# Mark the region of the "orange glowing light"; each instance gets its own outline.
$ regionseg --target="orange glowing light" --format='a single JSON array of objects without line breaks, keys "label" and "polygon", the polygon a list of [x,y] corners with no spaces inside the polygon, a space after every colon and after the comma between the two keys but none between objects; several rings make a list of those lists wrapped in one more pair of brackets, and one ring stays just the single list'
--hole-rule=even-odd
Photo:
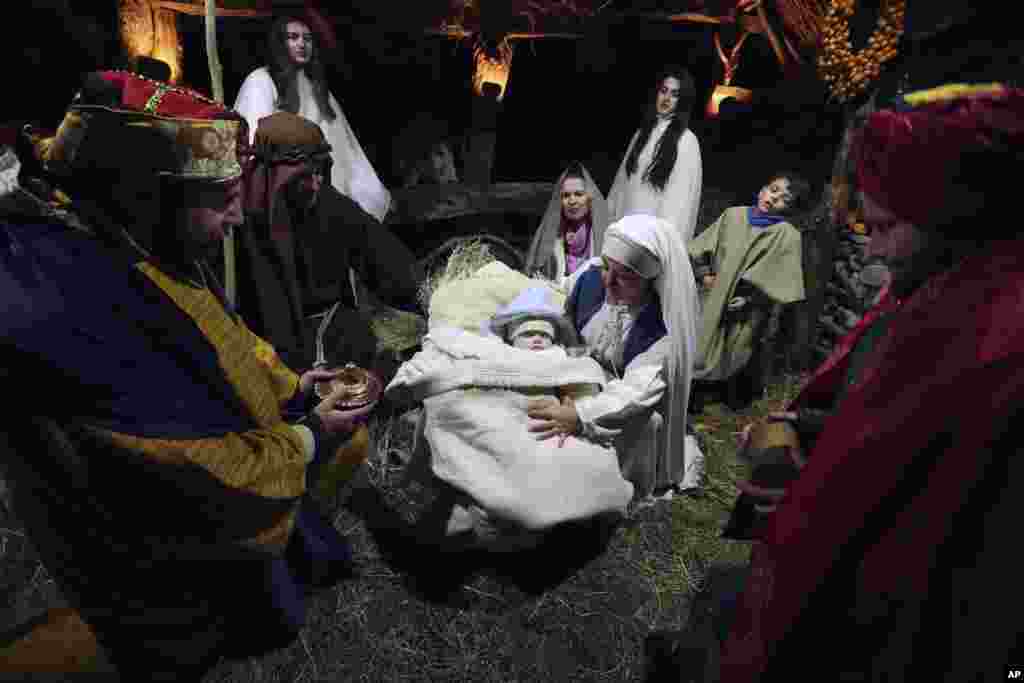
[{"label": "orange glowing light", "polygon": [[749,89],[741,87],[728,85],[717,85],[713,91],[709,99],[706,110],[707,117],[716,117],[719,115],[721,103],[728,98],[732,98],[741,103],[750,103],[753,98],[753,92]]},{"label": "orange glowing light", "polygon": [[476,95],[483,95],[485,85],[489,83],[498,86],[499,90],[497,100],[501,101],[504,97],[509,76],[513,52],[512,46],[507,38],[499,43],[493,52],[486,50],[482,44],[478,42],[474,49],[474,59],[473,88]]},{"label": "orange glowing light", "polygon": [[751,103],[754,93],[749,89],[731,85],[732,80],[739,65],[739,53],[744,43],[751,33],[747,30],[742,34],[733,48],[727,54],[722,45],[719,33],[715,31],[714,36],[714,44],[718,55],[724,69],[723,82],[715,86],[706,106],[705,113],[707,117],[712,118],[719,116],[721,102],[731,97],[740,103]]},{"label": "orange glowing light", "polygon": [[177,17],[174,11],[158,7],[149,0],[121,0],[120,9],[121,43],[130,63],[134,64],[137,58],[144,56],[160,60],[168,64],[171,70],[170,82],[176,84],[181,80],[183,69],[183,51],[177,24]]}]

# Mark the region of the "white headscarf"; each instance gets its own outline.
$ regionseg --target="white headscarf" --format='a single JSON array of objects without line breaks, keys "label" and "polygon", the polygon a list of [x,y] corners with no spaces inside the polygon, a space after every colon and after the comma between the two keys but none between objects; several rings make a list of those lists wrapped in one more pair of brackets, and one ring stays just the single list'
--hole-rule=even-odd
[{"label": "white headscarf", "polygon": [[670,346],[665,368],[667,388],[663,407],[665,456],[684,451],[688,402],[697,346],[697,322],[699,318],[699,304],[695,279],[689,257],[678,230],[671,223],[651,215],[637,214],[624,217],[610,226],[606,235],[606,244],[633,245],[654,255],[661,264],[660,272],[654,279],[654,287],[660,298],[662,317],[667,329]]}]

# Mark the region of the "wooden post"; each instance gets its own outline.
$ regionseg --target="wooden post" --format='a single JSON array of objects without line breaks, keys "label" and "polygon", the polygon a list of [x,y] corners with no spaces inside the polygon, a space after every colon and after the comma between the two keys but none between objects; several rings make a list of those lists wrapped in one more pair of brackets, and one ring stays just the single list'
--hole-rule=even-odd
[{"label": "wooden post", "polygon": [[207,52],[213,98],[220,103],[224,103],[223,72],[217,48],[216,22],[217,12],[215,0],[206,0],[205,29],[205,41]]},{"label": "wooden post", "polygon": [[[205,25],[205,42],[211,79],[211,86],[213,97],[217,102],[224,103],[223,71],[218,55],[216,28],[217,11],[215,0],[206,0]],[[233,230],[229,230],[225,235],[223,242],[224,261],[225,295],[229,303],[233,306],[237,303],[237,291],[235,249]]]}]

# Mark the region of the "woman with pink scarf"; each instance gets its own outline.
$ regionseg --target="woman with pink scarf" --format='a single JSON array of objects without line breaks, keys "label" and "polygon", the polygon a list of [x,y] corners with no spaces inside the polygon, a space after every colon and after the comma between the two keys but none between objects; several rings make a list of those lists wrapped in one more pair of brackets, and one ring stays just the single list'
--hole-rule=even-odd
[{"label": "woman with pink scarf", "polygon": [[526,261],[526,273],[530,275],[540,274],[550,280],[560,283],[594,256],[599,254],[608,220],[607,206],[604,197],[585,168],[579,162],[574,162],[563,172],[555,186],[551,200],[533,239]]}]

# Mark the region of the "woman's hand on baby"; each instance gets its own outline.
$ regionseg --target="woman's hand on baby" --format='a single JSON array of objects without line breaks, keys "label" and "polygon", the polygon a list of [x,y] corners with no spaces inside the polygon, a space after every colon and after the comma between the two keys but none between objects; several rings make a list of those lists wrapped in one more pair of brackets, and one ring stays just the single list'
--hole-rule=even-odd
[{"label": "woman's hand on baby", "polygon": [[528,430],[537,435],[539,439],[543,440],[557,436],[561,436],[562,443],[566,437],[577,432],[579,427],[579,417],[574,404],[570,402],[560,403],[552,397],[545,397],[530,400],[527,405],[527,416],[538,422],[529,426]]}]

